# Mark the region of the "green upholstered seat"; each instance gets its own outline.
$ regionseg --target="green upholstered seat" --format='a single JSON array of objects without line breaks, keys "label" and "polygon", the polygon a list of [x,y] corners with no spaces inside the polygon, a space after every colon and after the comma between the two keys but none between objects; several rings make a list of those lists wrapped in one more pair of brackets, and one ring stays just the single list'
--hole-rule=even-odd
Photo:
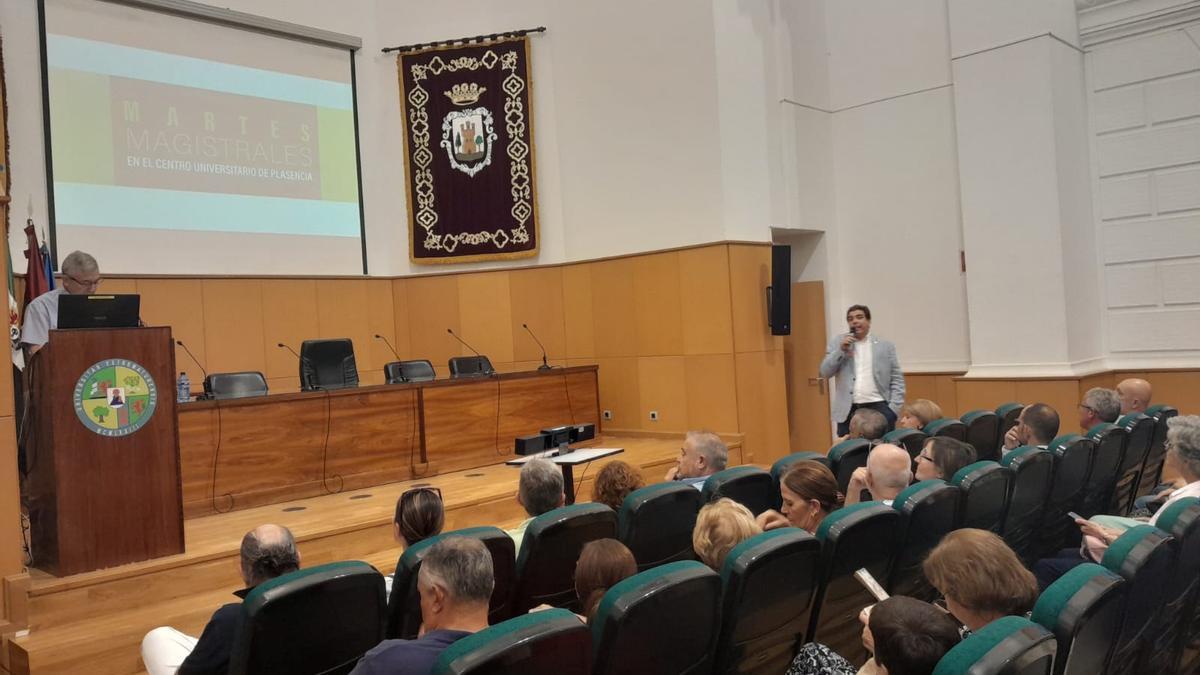
[{"label": "green upholstered seat", "polygon": [[1118,476],[1124,453],[1127,434],[1124,429],[1108,423],[1101,423],[1089,430],[1084,436],[1097,443],[1090,475],[1078,512],[1086,518],[1105,512],[1109,506]]},{"label": "green upholstered seat", "polygon": [[702,498],[699,490],[690,485],[676,482],[664,482],[640,488],[626,496],[618,513],[618,539],[628,547],[637,561],[639,572],[661,564],[682,560],[693,560],[695,556],[692,546],[692,534]]},{"label": "green upholstered seat", "polygon": [[[1175,569],[1166,585],[1164,605],[1155,615],[1156,625],[1152,630],[1154,643],[1149,664],[1151,672],[1160,673],[1175,672],[1200,673],[1200,498],[1184,498],[1167,505],[1156,516],[1156,527],[1175,538],[1177,553]],[[1186,652],[1187,660],[1180,658]]]},{"label": "green upholstered seat", "polygon": [[901,516],[901,528],[896,554],[888,587],[892,594],[903,595],[929,601],[936,599],[937,593],[925,578],[922,569],[922,564],[929,551],[933,549],[945,535],[956,527],[961,490],[939,479],[918,482],[901,492],[893,502],[893,507]]},{"label": "green upholstered seat", "polygon": [[1095,453],[1095,442],[1076,434],[1065,434],[1054,439],[1048,446],[1048,451],[1053,458],[1053,476],[1040,527],[1036,528],[1035,547],[1038,558],[1050,557],[1060,550],[1078,544],[1079,538],[1079,528],[1067,514],[1079,510]]},{"label": "green upholstered seat", "polygon": [[1036,536],[1052,481],[1054,464],[1052,455],[1046,450],[1033,446],[1024,446],[1009,452],[1000,462],[1014,472],[1002,536],[1008,545],[1030,566],[1037,557]]},{"label": "green upholstered seat", "polygon": [[849,439],[838,443],[831,447],[828,454],[830,465],[838,484],[838,490],[845,494],[852,475],[855,470],[866,465],[868,455],[872,446],[871,442],[864,439]]},{"label": "green upholstered seat", "polygon": [[1140,476],[1154,439],[1156,424],[1155,419],[1140,413],[1131,413],[1118,419],[1116,425],[1126,430],[1126,443],[1108,512],[1114,515],[1125,515],[1132,510],[1133,502],[1138,496],[1137,491],[1139,486]]},{"label": "green upholstered seat", "polygon": [[577,616],[563,609],[553,609],[521,615],[460,639],[449,646],[439,657],[430,671],[432,675],[588,675],[590,671],[591,634],[588,628]]},{"label": "green upholstered seat", "polygon": [[999,449],[1000,444],[999,429],[1001,421],[998,415],[994,411],[988,410],[972,410],[961,416],[961,420],[966,427],[966,442],[972,445],[976,451],[976,457],[981,460],[999,460]]},{"label": "green upholstered seat", "polygon": [[710,673],[720,622],[721,581],[719,576],[705,565],[695,561],[680,561],[663,565],[622,580],[608,590],[599,604],[591,625],[595,675],[607,675],[639,672],[693,674]]},{"label": "green upholstered seat", "polygon": [[866,657],[861,642],[861,625],[858,620],[860,609],[876,601],[852,575],[856,570],[866,567],[882,585],[889,579],[900,527],[901,514],[880,502],[864,502],[837,510],[825,517],[815,535],[822,545],[818,589],[808,633],[808,640],[824,644],[853,662],[862,662]]},{"label": "green upholstered seat", "polygon": [[950,484],[959,488],[962,493],[957,520],[957,527],[988,530],[998,534],[1002,533],[1014,471],[993,461],[978,461],[961,469],[949,480]]},{"label": "green upholstered seat", "polygon": [[1032,614],[1032,620],[1054,633],[1058,646],[1053,675],[1092,675],[1104,672],[1119,629],[1125,600],[1123,579],[1100,565],[1086,563],[1070,570],[1047,588],[1038,599]]},{"label": "green upholstered seat", "polygon": [[705,481],[701,494],[703,502],[707,503],[723,497],[729,498],[745,506],[756,515],[771,508],[774,504],[773,494],[775,486],[770,473],[753,466],[740,466],[723,470],[712,475]]},{"label": "green upholstered seat", "polygon": [[882,442],[903,447],[914,461],[916,457],[921,451],[928,436],[923,431],[914,429],[896,429],[883,435]]},{"label": "green upholstered seat", "polygon": [[478,539],[485,544],[492,556],[495,582],[489,614],[490,623],[496,623],[509,618],[512,613],[512,595],[515,585],[515,552],[513,540],[501,529],[489,525],[452,531],[428,538],[409,547],[403,552],[396,565],[391,594],[388,600],[385,636],[389,638],[416,639],[422,620],[417,587],[417,578],[422,560],[431,546],[447,537],[460,536]]},{"label": "green upholstered seat", "polygon": [[1126,582],[1126,605],[1119,633],[1110,662],[1109,671],[1115,673],[1135,673],[1150,655],[1155,635],[1155,615],[1160,612],[1165,601],[1165,591],[1176,561],[1175,542],[1169,534],[1149,525],[1140,525],[1129,529],[1108,547],[1101,561],[1103,566],[1121,576]]},{"label": "green upholstered seat", "polygon": [[584,545],[596,539],[616,537],[617,515],[607,506],[595,503],[585,503],[562,507],[536,517],[527,526],[520,549],[517,553],[517,580],[513,603],[515,614],[521,614],[538,605],[544,604],[575,609],[578,605],[573,579],[576,562]]},{"label": "green upholstered seat", "polygon": [[966,442],[966,425],[960,420],[956,418],[942,418],[930,421],[922,430],[925,434],[931,437],[947,437]]},{"label": "green upholstered seat", "polygon": [[999,419],[997,442],[997,448],[1002,445],[1005,434],[1017,424],[1019,417],[1025,406],[1021,403],[1015,402],[1009,402],[1000,405],[994,410]]},{"label": "green upholstered seat", "polygon": [[795,463],[801,461],[816,461],[827,467],[831,466],[829,456],[820,453],[812,452],[797,452],[789,454],[773,463],[770,472],[774,486],[774,490],[772,494],[772,508],[778,510],[781,505],[781,497],[779,491],[780,482],[784,473]]},{"label": "green upholstered seat", "polygon": [[808,627],[814,598],[817,591],[821,547],[817,539],[803,530],[789,527],[769,531],[742,542],[729,552],[722,567],[722,622],[713,673],[776,674],[786,671],[794,655],[796,645],[804,640]]},{"label": "green upholstered seat", "polygon": [[385,606],[384,579],[376,569],[364,562],[346,561],[307,568],[261,583],[243,600],[241,629],[234,639],[228,672],[232,675],[267,673],[328,674],[349,672],[360,657],[383,638]]},{"label": "green upholstered seat", "polygon": [[965,639],[944,655],[933,671],[933,675],[1050,675],[1056,648],[1054,636],[1043,627],[1024,618],[1010,616],[997,619]]}]

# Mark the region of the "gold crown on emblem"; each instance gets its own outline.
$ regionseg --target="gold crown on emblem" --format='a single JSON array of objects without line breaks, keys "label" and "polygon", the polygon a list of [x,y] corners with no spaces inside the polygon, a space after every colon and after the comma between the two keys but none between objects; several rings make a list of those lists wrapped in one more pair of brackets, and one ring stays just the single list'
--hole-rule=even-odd
[{"label": "gold crown on emblem", "polygon": [[486,91],[486,87],[481,87],[475,83],[468,84],[454,84],[450,90],[443,93],[456,105],[466,105],[476,103],[482,94]]}]

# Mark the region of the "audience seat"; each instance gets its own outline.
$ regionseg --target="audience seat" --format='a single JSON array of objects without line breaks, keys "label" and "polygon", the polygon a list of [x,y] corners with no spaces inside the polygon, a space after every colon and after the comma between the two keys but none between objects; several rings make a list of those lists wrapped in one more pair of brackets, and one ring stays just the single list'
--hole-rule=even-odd
[{"label": "audience seat", "polygon": [[925,426],[923,430],[926,435],[930,437],[946,437],[961,441],[966,442],[967,438],[966,434],[967,430],[965,423],[956,418],[941,418],[930,422]]},{"label": "audience seat", "polygon": [[1104,672],[1118,633],[1125,600],[1125,585],[1121,577],[1094,563],[1086,563],[1070,570],[1047,588],[1039,597],[1032,613],[1032,620],[1054,633],[1057,643],[1057,653],[1054,665],[1054,675],[1096,675]]},{"label": "audience seat", "polygon": [[385,637],[389,639],[416,639],[422,619],[417,586],[417,578],[422,560],[431,546],[447,537],[458,536],[474,538],[483,542],[492,555],[495,583],[489,613],[489,622],[494,624],[507,619],[512,615],[512,594],[515,584],[515,559],[514,542],[508,534],[496,527],[484,526],[446,532],[419,542],[407,548],[397,562],[390,598],[388,598]]},{"label": "audience seat", "polygon": [[691,543],[697,515],[702,503],[700,492],[690,485],[676,482],[665,482],[647,486],[631,492],[624,500],[618,514],[618,539],[628,547],[637,561],[640,572],[665,563],[696,559]]},{"label": "audience seat", "polygon": [[996,620],[969,636],[944,655],[933,671],[933,675],[1050,675],[1056,651],[1056,643],[1053,635],[1043,627],[1024,618],[1009,616]]},{"label": "audience seat", "polygon": [[514,614],[521,614],[538,605],[545,604],[577,610],[578,604],[573,579],[576,562],[584,545],[592,540],[616,537],[617,515],[607,506],[596,503],[584,503],[562,507],[536,517],[528,525],[516,560],[517,579],[513,602]]},{"label": "audience seat", "polygon": [[1079,512],[1083,517],[1088,518],[1106,511],[1111,499],[1124,452],[1126,435],[1125,430],[1112,424],[1102,423],[1090,429],[1085,436],[1096,443],[1092,467],[1080,506]]},{"label": "audience seat", "polygon": [[1095,447],[1094,442],[1077,434],[1067,434],[1055,438],[1047,448],[1053,459],[1053,478],[1040,525],[1036,531],[1036,558],[1050,557],[1058,551],[1079,542],[1079,529],[1072,518],[1067,515],[1070,511],[1078,511],[1093,459]]},{"label": "audience seat", "polygon": [[957,527],[987,530],[998,534],[1002,533],[1013,476],[1012,470],[993,461],[980,461],[962,468],[952,477],[950,484],[958,487],[962,494],[960,500]]},{"label": "audience seat", "polygon": [[836,477],[840,492],[845,493],[852,475],[856,469],[866,466],[867,459],[872,445],[870,441],[863,439],[850,439],[838,443],[831,447],[828,454],[830,468]]},{"label": "audience seat", "polygon": [[433,381],[437,378],[435,370],[430,360],[417,360],[397,361],[388,363],[384,367],[385,383],[392,384],[411,382],[422,382]]},{"label": "audience seat", "polygon": [[1118,418],[1117,425],[1126,431],[1126,443],[1112,498],[1109,505],[1108,513],[1116,515],[1125,515],[1132,510],[1133,502],[1137,496],[1141,472],[1153,441],[1156,423],[1153,418],[1138,412]]},{"label": "audience seat", "polygon": [[818,540],[803,530],[788,527],[760,534],[734,547],[727,556],[721,571],[722,587],[722,622],[713,672],[717,674],[729,673],[775,675],[786,671],[794,655],[796,645],[803,641],[808,628],[814,596],[817,590],[821,550]]},{"label": "audience seat", "polygon": [[1109,672],[1123,674],[1140,672],[1150,656],[1154,641],[1155,615],[1161,611],[1165,600],[1165,590],[1176,560],[1175,542],[1170,535],[1149,525],[1139,525],[1128,530],[1108,547],[1101,561],[1103,566],[1124,578],[1127,588],[1125,610],[1110,662]]},{"label": "audience seat", "polygon": [[883,585],[889,579],[901,518],[900,514],[890,507],[872,501],[845,507],[828,515],[818,528],[816,536],[821,543],[818,592],[809,625],[808,640],[824,644],[854,663],[862,663],[867,655],[861,641],[861,625],[857,617],[862,608],[876,601],[853,576],[856,569],[865,568]]},{"label": "audience seat", "polygon": [[460,639],[444,650],[430,671],[432,675],[586,675],[590,672],[591,634],[588,628],[578,617],[563,609],[551,609],[519,616]]},{"label": "audience seat", "polygon": [[[1200,671],[1200,631],[1200,558],[1200,498],[1185,498],[1168,505],[1157,517],[1156,526],[1174,538],[1177,550],[1175,570],[1166,585],[1164,604],[1157,616],[1158,627],[1154,629],[1154,643],[1149,671],[1156,673],[1186,672],[1192,674]],[[1185,645],[1189,645],[1187,662],[1180,666],[1181,654]]]},{"label": "audience seat", "polygon": [[959,489],[941,480],[927,480],[916,483],[903,491],[894,499],[893,508],[902,515],[901,530],[888,589],[892,595],[903,595],[931,602],[936,599],[937,593],[924,577],[922,564],[927,554],[941,541],[942,537],[955,527],[961,493]]},{"label": "audience seat", "polygon": [[1024,404],[1015,402],[1011,402],[1000,405],[995,409],[995,413],[999,419],[999,423],[997,433],[997,444],[998,452],[1003,443],[1003,439],[1009,430],[1016,426],[1020,415],[1024,408]]},{"label": "audience seat", "polygon": [[715,473],[706,480],[701,492],[702,502],[706,503],[725,497],[746,506],[755,516],[773,507],[774,501],[772,495],[775,485],[770,473],[753,466],[738,466]]},{"label": "audience seat", "polygon": [[1032,565],[1037,556],[1035,536],[1042,521],[1042,515],[1050,490],[1054,465],[1053,456],[1047,451],[1035,446],[1024,446],[1009,452],[1000,463],[1012,470],[1014,478],[1009,498],[1002,536],[1015,553],[1028,565]]},{"label": "audience seat", "polygon": [[1178,415],[1178,409],[1168,405],[1156,405],[1148,408],[1145,413],[1156,421],[1155,430],[1150,450],[1145,461],[1139,482],[1138,496],[1150,494],[1161,482],[1161,476],[1166,452],[1165,445],[1167,426],[1167,420]]},{"label": "audience seat", "polygon": [[789,454],[773,463],[770,472],[774,486],[772,494],[772,508],[778,510],[781,506],[781,498],[779,487],[783,474],[795,463],[799,461],[816,461],[828,467],[831,465],[828,456],[815,452],[798,452]]},{"label": "audience seat", "polygon": [[382,640],[386,602],[384,579],[376,569],[364,562],[346,561],[312,567],[281,576],[258,585],[245,598],[242,605],[243,621],[233,643],[228,672],[232,675],[245,675],[261,673],[334,674],[349,672],[363,654]]},{"label": "audience seat", "polygon": [[988,410],[974,410],[965,414],[960,418],[966,427],[966,442],[972,445],[976,451],[977,460],[998,460],[1000,441],[999,433],[1000,419],[995,412]]},{"label": "audience seat", "polygon": [[632,675],[636,673],[664,673],[695,674],[711,672],[713,655],[720,623],[721,578],[705,565],[695,561],[681,561],[667,564],[620,581],[607,591],[599,605],[591,625],[594,660],[592,672],[596,675]]},{"label": "audience seat", "polygon": [[896,445],[903,448],[907,451],[914,462],[916,457],[921,451],[928,436],[922,431],[914,429],[896,429],[883,435],[882,442]]}]

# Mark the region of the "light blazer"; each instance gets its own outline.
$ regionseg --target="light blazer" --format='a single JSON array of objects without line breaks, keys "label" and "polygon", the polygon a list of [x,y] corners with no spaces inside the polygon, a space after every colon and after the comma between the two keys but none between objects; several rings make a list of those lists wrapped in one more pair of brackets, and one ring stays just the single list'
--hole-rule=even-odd
[{"label": "light blazer", "polygon": [[[836,377],[834,397],[831,406],[832,419],[838,423],[847,421],[852,403],[855,369],[853,353],[845,354],[839,346],[845,333],[833,336],[819,370],[821,376],[827,379]],[[868,334],[867,339],[872,349],[873,372],[877,389],[894,412],[898,413],[904,403],[905,383],[894,345],[889,341],[877,338],[874,334]]]}]

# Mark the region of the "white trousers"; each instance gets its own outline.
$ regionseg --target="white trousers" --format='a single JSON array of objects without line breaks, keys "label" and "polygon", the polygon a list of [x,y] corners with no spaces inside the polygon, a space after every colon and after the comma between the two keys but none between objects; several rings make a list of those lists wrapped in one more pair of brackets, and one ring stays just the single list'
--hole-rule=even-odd
[{"label": "white trousers", "polygon": [[152,630],[143,638],[141,651],[142,659],[149,675],[174,675],[179,667],[195,647],[198,640],[173,628],[167,627],[160,627]]}]

